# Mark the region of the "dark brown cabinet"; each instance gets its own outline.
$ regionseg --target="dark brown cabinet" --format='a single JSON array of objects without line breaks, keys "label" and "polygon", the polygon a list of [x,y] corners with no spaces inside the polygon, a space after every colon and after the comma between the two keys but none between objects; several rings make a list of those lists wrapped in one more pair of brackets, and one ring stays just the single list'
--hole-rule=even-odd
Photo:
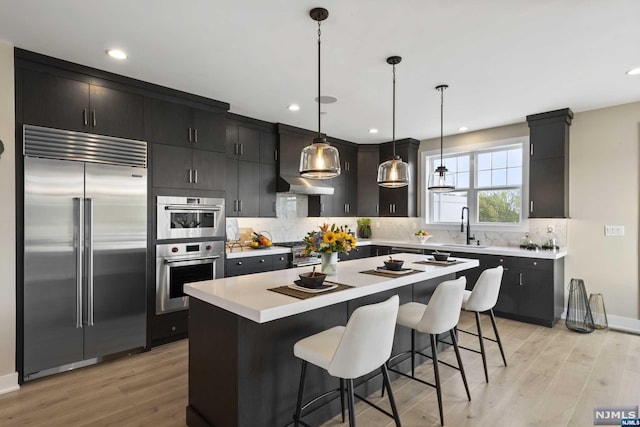
[{"label": "dark brown cabinet", "polygon": [[277,146],[277,138],[272,125],[235,115],[229,115],[226,126],[227,187],[226,196],[226,212],[228,217],[276,217],[276,191],[277,177],[276,172]]},{"label": "dark brown cabinet", "polygon": [[187,105],[151,98],[147,98],[145,112],[145,136],[150,142],[185,147],[189,147],[202,150],[221,152],[225,151],[224,113],[219,111],[210,111],[191,107]]},{"label": "dark brown cabinet", "polygon": [[[419,141],[409,138],[407,138],[396,142],[396,154],[400,155],[403,161],[409,163],[410,177],[410,182],[408,186],[394,189],[390,188],[379,187],[379,216],[402,217],[413,217],[417,216],[417,176],[418,154]],[[392,143],[385,143],[380,145],[379,158],[380,163],[389,160],[393,158],[393,147]]]},{"label": "dark brown cabinet", "polygon": [[225,190],[225,156],[221,153],[193,149],[155,143],[152,147],[152,186],[157,188],[191,189],[214,190]]},{"label": "dark brown cabinet", "polygon": [[361,145],[358,147],[357,160],[358,164],[357,177],[357,215],[363,217],[374,217],[379,215],[379,187],[377,183],[377,171],[380,157],[378,145]]},{"label": "dark brown cabinet", "polygon": [[227,259],[225,263],[225,277],[231,277],[248,274],[263,272],[280,270],[289,268],[291,254],[278,254],[272,255],[254,256],[230,259]]},{"label": "dark brown cabinet", "polygon": [[467,277],[467,289],[472,289],[482,271],[502,265],[504,269],[502,282],[498,299],[494,311],[496,315],[522,321],[551,327],[559,320],[564,307],[564,292],[563,288],[564,272],[564,259],[557,260],[522,257],[513,257],[467,253],[452,253],[452,255],[467,258],[478,259],[480,264],[478,268],[458,273]]},{"label": "dark brown cabinet", "polygon": [[529,200],[529,218],[569,217],[569,129],[573,116],[572,110],[565,109],[527,116],[527,120],[530,130]]},{"label": "dark brown cabinet", "polygon": [[39,71],[24,69],[21,74],[22,84],[22,117],[24,123],[36,125],[140,140],[144,138],[144,100],[143,96],[102,86],[96,78],[91,80],[97,83],[92,84]]},{"label": "dark brown cabinet", "polygon": [[[371,246],[361,246],[351,250],[349,253],[338,253],[338,257],[340,261],[346,261],[364,258],[371,257],[372,255]],[[375,257],[375,252],[374,255]]]}]

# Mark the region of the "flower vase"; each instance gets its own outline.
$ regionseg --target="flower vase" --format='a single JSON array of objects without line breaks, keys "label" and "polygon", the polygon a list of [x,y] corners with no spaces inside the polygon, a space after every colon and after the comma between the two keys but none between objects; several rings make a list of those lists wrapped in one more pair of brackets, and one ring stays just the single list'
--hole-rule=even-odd
[{"label": "flower vase", "polygon": [[336,252],[321,253],[321,272],[328,275],[334,275],[336,274],[338,258],[338,253]]},{"label": "flower vase", "polygon": [[357,230],[359,239],[360,238],[367,238],[365,239],[371,238],[372,234],[371,227],[370,225],[361,225],[363,226],[359,226]]}]

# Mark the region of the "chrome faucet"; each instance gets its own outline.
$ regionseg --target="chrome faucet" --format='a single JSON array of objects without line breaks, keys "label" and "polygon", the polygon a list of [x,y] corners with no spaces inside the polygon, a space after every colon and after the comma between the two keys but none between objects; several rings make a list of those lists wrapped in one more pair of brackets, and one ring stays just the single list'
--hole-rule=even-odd
[{"label": "chrome faucet", "polygon": [[466,232],[466,245],[470,245],[472,241],[476,240],[474,235],[470,234],[469,212],[468,206],[467,208],[466,206],[462,208],[461,215],[462,222],[461,223],[461,232],[464,232],[464,218],[465,218],[464,214],[465,210],[467,211]]}]

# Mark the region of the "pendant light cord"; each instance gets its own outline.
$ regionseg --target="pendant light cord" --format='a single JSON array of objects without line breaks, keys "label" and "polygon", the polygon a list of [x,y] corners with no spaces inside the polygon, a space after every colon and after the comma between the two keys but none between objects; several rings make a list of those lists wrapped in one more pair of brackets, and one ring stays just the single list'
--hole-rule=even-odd
[{"label": "pendant light cord", "polygon": [[394,63],[393,66],[393,91],[392,124],[392,130],[393,152],[393,159],[395,160],[396,156],[395,141],[395,130],[396,108],[396,68]]},{"label": "pendant light cord", "polygon": [[441,97],[441,133],[440,137],[441,153],[441,162],[440,166],[443,166],[443,99],[444,87],[442,87],[441,89],[440,87]]},{"label": "pendant light cord", "polygon": [[318,107],[318,138],[321,138],[321,100],[320,96],[321,92],[321,37],[321,21],[318,21],[318,101],[317,99]]}]

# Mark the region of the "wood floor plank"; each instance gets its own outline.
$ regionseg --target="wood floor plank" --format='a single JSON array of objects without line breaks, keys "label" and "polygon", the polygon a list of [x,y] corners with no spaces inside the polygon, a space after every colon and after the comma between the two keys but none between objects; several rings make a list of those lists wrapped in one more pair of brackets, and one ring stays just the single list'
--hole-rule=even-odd
[{"label": "wood floor plank", "polygon": [[[593,408],[597,405],[636,405],[640,399],[640,336],[604,330],[583,335],[571,332],[562,324],[549,328],[498,318],[498,326],[509,365],[504,368],[497,345],[486,342],[490,383],[485,382],[480,354],[462,350],[462,357],[468,378],[472,401],[467,401],[459,372],[447,367],[441,367],[445,426],[586,426],[593,425]],[[188,399],[188,340],[183,340],[155,348],[151,351],[27,383],[20,390],[0,396],[0,426],[44,426],[49,427],[90,426],[185,427],[185,410]],[[403,427],[440,426],[435,389],[400,377],[392,384]],[[368,426],[393,426],[392,420],[360,401],[356,406],[358,424]],[[432,381],[433,369],[431,361],[427,359],[416,370],[419,377]],[[475,331],[475,320],[471,313],[462,313],[460,327]],[[460,341],[474,349],[478,346],[477,338],[460,333]],[[449,348],[439,353],[440,359],[456,364],[455,353]],[[370,398],[385,408],[389,408],[388,400],[374,393]],[[489,319],[483,315],[482,325],[487,336],[493,336]],[[344,426],[339,416],[327,422],[324,426]]]}]

